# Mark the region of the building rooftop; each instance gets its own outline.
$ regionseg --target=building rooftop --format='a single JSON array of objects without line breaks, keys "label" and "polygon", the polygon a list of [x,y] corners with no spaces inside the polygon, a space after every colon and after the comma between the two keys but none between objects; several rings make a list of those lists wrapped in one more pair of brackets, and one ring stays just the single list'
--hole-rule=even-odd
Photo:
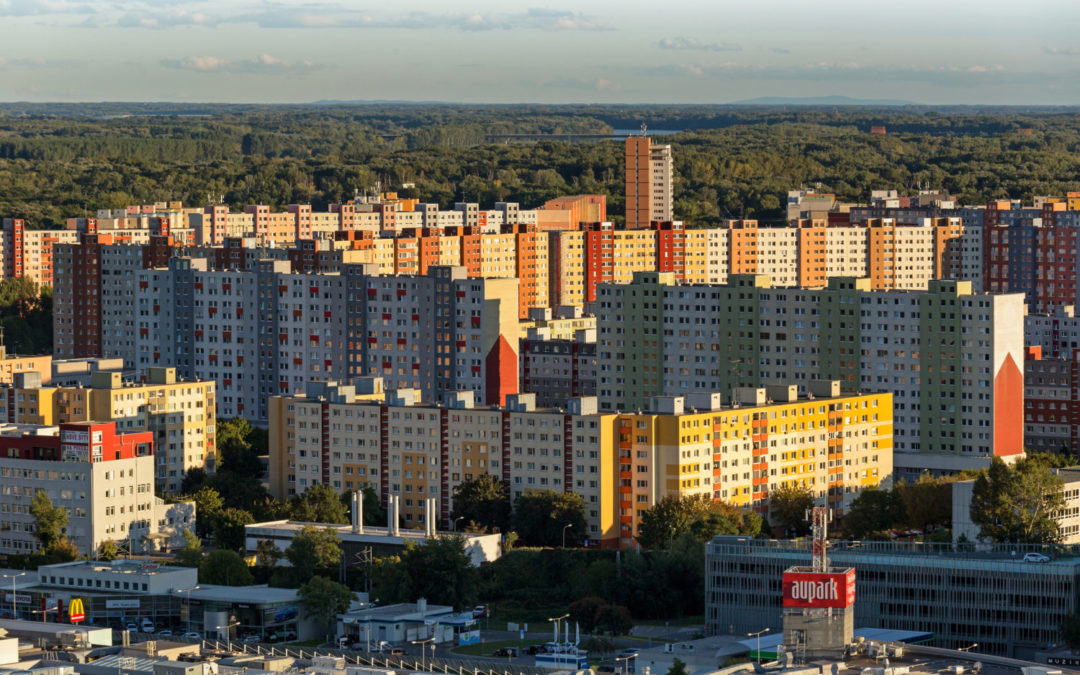
[{"label": "building rooftop", "polygon": [[160,565],[147,559],[142,560],[134,559],[118,559],[111,561],[102,561],[86,560],[42,566],[39,570],[43,584],[47,575],[57,575],[65,573],[101,573],[143,575],[149,576],[191,572],[189,568]]},{"label": "building rooftop", "polygon": [[[1053,570],[1057,573],[1075,573],[1080,565],[1080,545],[1009,544],[1005,543],[969,545],[942,543],[897,541],[829,541],[830,563],[845,564],[853,561],[892,564],[911,564],[903,561],[916,557],[924,558],[918,564],[933,566],[952,566],[961,561],[966,567],[1014,572],[1023,564],[1026,571]],[[709,547],[735,546],[741,554],[772,552],[779,557],[810,561],[810,544],[808,539],[793,540],[757,539],[731,535],[718,535],[710,542]],[[1051,561],[1046,563],[1023,563],[1023,555],[1029,552],[1042,553],[1051,557]]]},{"label": "building rooftop", "polygon": [[[268,604],[299,601],[298,589],[276,588],[265,585],[239,586],[230,586],[202,584],[190,591],[191,598],[206,601],[214,601],[247,603]],[[186,598],[190,594],[185,590],[175,591]]]},{"label": "building rooftop", "polygon": [[[246,525],[245,529],[248,536],[271,536],[275,535],[291,537],[306,527],[313,526],[318,528],[335,530],[340,538],[347,541],[381,543],[395,543],[386,540],[404,540],[426,541],[429,537],[423,529],[399,529],[397,534],[390,534],[387,527],[364,525],[362,533],[353,533],[351,524],[331,524],[280,520]],[[460,535],[467,540],[472,540],[501,535],[497,534],[441,531],[436,532],[436,536]]]},{"label": "building rooftop", "polygon": [[455,614],[452,607],[440,605],[430,605],[418,603],[400,603],[391,605],[371,607],[352,610],[338,617],[346,624],[363,623],[370,621],[379,622],[423,622],[437,617],[440,623],[466,625],[477,621],[470,613],[459,613]]}]

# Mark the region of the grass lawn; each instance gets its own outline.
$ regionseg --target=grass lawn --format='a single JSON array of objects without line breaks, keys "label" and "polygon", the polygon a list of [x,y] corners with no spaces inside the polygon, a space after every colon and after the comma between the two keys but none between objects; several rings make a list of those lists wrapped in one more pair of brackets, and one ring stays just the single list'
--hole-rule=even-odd
[{"label": "grass lawn", "polygon": [[312,639],[306,641],[292,642],[276,645],[275,646],[282,648],[288,647],[291,648],[315,648],[325,644],[326,640],[324,639]]},{"label": "grass lawn", "polygon": [[494,650],[504,647],[512,647],[521,649],[532,645],[543,644],[544,640],[528,639],[524,641],[516,640],[490,641],[482,643],[460,646],[451,650],[453,654],[473,656],[480,656],[484,655],[491,656]]},{"label": "grass lawn", "polygon": [[668,626],[678,627],[698,625],[704,625],[705,621],[704,615],[695,615],[691,616],[681,617],[668,620],[635,620],[636,625]]}]

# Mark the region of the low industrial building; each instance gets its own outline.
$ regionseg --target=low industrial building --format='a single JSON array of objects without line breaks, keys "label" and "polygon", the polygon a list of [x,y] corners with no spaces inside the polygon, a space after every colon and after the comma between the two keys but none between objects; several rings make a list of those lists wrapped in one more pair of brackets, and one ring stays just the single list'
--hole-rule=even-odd
[{"label": "low industrial building", "polygon": [[414,603],[402,603],[380,607],[368,607],[349,612],[338,617],[338,636],[346,638],[351,644],[360,645],[369,650],[377,649],[382,642],[394,644],[432,638],[435,643],[472,644],[480,641],[479,623],[470,613],[455,613],[452,607],[439,605],[429,605],[424,598]]},{"label": "low industrial building", "polygon": [[112,633],[111,629],[76,625],[65,623],[49,623],[38,621],[15,620],[3,619],[0,623],[0,629],[6,631],[5,635],[38,645],[43,643],[49,647],[66,647],[79,648],[112,645]]},{"label": "low industrial building", "polygon": [[[245,549],[250,554],[256,554],[259,541],[272,541],[281,552],[287,549],[296,535],[308,527],[335,531],[340,541],[345,561],[354,561],[368,552],[375,556],[395,555],[401,552],[408,542],[422,544],[432,539],[447,536],[459,536],[464,538],[466,552],[474,566],[497,559],[501,553],[501,534],[458,532],[440,532],[435,529],[436,517],[425,518],[426,529],[402,529],[399,524],[400,506],[400,497],[392,496],[389,501],[387,512],[387,527],[375,527],[362,524],[363,517],[358,492],[353,492],[352,524],[344,525],[313,523],[284,520],[263,522],[245,526]],[[425,501],[426,512],[430,515],[435,511],[434,499]]]},{"label": "low industrial building", "polygon": [[[1033,545],[987,545],[971,552],[945,543],[867,542],[832,542],[829,554],[831,565],[855,568],[857,595],[855,606],[855,625],[933,633],[932,645],[956,649],[978,643],[980,652],[1018,658],[1032,658],[1035,652],[1058,640],[1061,621],[1080,610],[1080,558],[1057,559],[1046,563],[1023,563],[1025,552],[1045,550]],[[734,536],[717,536],[709,543],[706,553],[706,630],[709,635],[742,634],[767,628],[779,632],[782,618],[782,574],[787,568],[809,564],[812,555],[806,542],[756,539]]]}]

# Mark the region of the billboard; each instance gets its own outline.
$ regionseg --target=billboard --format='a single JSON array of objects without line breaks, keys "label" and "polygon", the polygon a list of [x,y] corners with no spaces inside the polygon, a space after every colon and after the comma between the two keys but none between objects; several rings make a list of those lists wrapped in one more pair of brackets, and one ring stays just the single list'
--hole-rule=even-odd
[{"label": "billboard", "polygon": [[855,596],[855,572],[853,568],[844,572],[832,573],[821,573],[794,571],[784,571],[783,576],[783,606],[787,608],[846,608],[854,604]]}]

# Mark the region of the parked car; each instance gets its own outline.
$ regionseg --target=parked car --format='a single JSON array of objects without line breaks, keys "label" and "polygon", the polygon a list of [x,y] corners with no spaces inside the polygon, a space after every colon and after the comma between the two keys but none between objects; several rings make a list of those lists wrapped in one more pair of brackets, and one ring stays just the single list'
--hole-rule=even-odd
[{"label": "parked car", "polygon": [[535,655],[539,653],[544,653],[544,649],[543,645],[531,645],[525,648],[525,653],[529,655]]},{"label": "parked car", "polygon": [[164,629],[157,632],[158,637],[170,637],[173,635],[173,631],[170,629]]},{"label": "parked car", "polygon": [[155,626],[152,620],[145,618],[141,622],[141,631],[144,633],[155,633]]},{"label": "parked car", "polygon": [[255,644],[261,642],[261,637],[257,634],[249,634],[242,637],[239,641],[245,644]]},{"label": "parked car", "polygon": [[201,633],[194,631],[189,631],[182,634],[181,637],[187,639],[194,639],[201,640],[203,636]]},{"label": "parked car", "polygon": [[1023,558],[1023,562],[1042,563],[1050,562],[1050,557],[1040,553],[1034,552],[1030,552],[1025,554]]},{"label": "parked car", "polygon": [[131,632],[138,632],[139,628],[134,621],[127,621],[124,626],[124,630]]},{"label": "parked car", "polygon": [[511,647],[503,647],[497,649],[493,651],[493,656],[502,657],[518,657],[518,652],[517,648]]},{"label": "parked car", "polygon": [[484,605],[476,605],[472,610],[472,614],[473,618],[483,618],[489,616],[489,609]]}]

